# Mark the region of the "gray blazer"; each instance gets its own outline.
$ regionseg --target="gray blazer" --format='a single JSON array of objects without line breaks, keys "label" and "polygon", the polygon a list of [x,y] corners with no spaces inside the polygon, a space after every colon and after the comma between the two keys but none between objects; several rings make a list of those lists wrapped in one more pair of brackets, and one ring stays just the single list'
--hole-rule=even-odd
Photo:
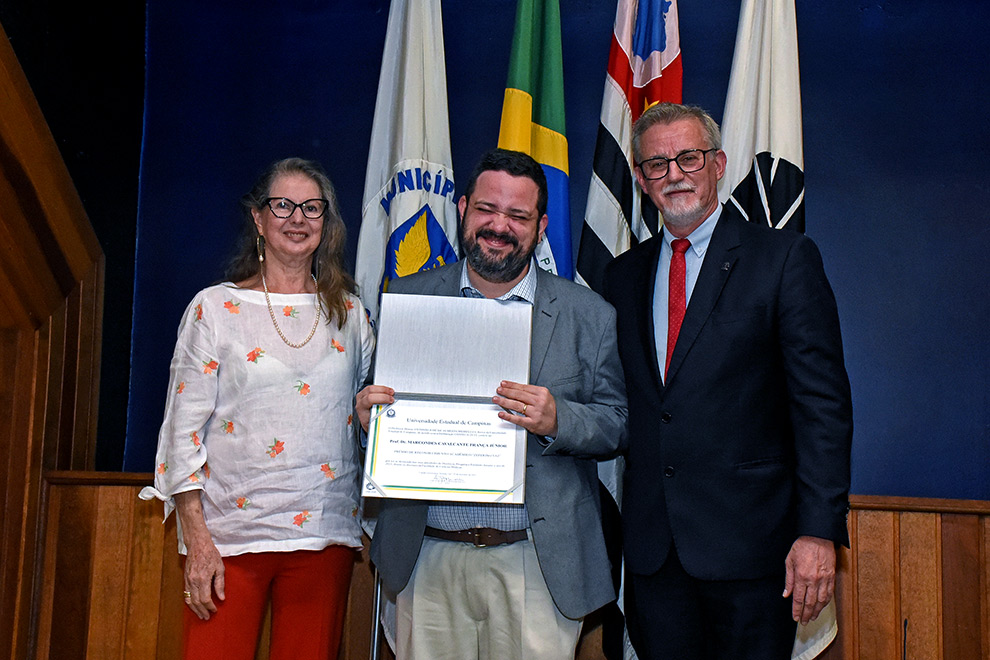
[{"label": "gray blazer", "polygon": [[[546,584],[559,611],[575,620],[616,599],[602,532],[596,459],[609,458],[625,448],[627,404],[616,344],[614,309],[594,292],[539,269],[533,319],[530,383],[548,388],[555,398],[558,418],[558,437],[546,447],[532,433],[528,437],[526,475],[526,501],[535,548]],[[397,593],[404,588],[416,564],[425,529],[428,501],[388,499],[384,500],[371,547],[371,556],[387,589]],[[458,296],[462,264],[458,263],[398,279],[389,285],[392,293]]]}]

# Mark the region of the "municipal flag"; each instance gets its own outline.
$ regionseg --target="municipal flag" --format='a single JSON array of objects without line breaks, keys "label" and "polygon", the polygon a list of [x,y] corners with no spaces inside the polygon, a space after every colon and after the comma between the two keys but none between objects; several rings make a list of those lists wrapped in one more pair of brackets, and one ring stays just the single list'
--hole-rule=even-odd
[{"label": "municipal flag", "polygon": [[573,269],[570,226],[568,149],[565,128],[564,95],[559,0],[519,0],[498,141],[498,147],[527,153],[541,164],[547,178],[548,192],[546,240],[539,242],[535,257],[540,267],[568,279],[573,279]]},{"label": "municipal flag", "polygon": [[440,0],[393,0],[390,8],[366,174],[356,265],[356,278],[362,299],[373,319],[377,319],[379,297],[397,277],[455,262],[457,258],[457,215],[449,134],[444,49]]},{"label": "municipal flag", "polygon": [[743,0],[722,126],[723,148],[727,156],[727,168],[719,188],[721,202],[730,201],[751,221],[774,227],[804,231],[804,189],[801,103],[797,37],[794,0]]},{"label": "municipal flag", "polygon": [[619,0],[610,51],[591,181],[579,248],[576,279],[600,292],[604,267],[614,257],[658,232],[659,221],[657,209],[636,185],[631,137],[632,124],[647,108],[658,102],[681,102],[682,73],[676,0]]}]

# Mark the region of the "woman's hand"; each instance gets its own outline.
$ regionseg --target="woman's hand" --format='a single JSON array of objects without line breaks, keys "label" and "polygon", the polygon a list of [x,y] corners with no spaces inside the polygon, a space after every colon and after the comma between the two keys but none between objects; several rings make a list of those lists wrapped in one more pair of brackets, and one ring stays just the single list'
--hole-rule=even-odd
[{"label": "woman's hand", "polygon": [[214,589],[219,600],[225,600],[224,585],[224,567],[222,559],[207,529],[203,515],[199,489],[176,494],[174,497],[183,533],[183,539],[187,552],[184,569],[184,599],[187,606],[202,620],[208,620],[217,609],[212,597]]},{"label": "woman's hand", "polygon": [[377,385],[369,385],[362,389],[355,397],[355,406],[360,423],[365,432],[368,432],[370,421],[370,411],[372,406],[377,405],[386,405],[394,403],[394,390],[388,387]]}]

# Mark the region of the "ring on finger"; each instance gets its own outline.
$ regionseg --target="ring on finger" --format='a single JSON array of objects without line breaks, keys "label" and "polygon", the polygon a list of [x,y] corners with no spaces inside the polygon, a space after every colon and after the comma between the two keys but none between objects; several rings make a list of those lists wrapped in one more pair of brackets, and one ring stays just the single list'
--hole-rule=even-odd
[{"label": "ring on finger", "polygon": [[521,412],[523,416],[526,416],[527,408],[528,408],[528,404],[524,404]]},{"label": "ring on finger", "polygon": [[184,599],[191,599],[191,592],[187,591],[183,591],[183,595]]}]

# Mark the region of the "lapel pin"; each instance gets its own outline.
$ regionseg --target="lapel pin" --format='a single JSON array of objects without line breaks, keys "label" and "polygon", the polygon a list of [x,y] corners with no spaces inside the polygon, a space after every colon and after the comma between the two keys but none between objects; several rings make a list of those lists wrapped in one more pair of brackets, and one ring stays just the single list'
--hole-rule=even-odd
[{"label": "lapel pin", "polygon": [[721,267],[721,270],[725,271],[729,271],[730,267],[730,263],[728,262],[724,262]]}]

